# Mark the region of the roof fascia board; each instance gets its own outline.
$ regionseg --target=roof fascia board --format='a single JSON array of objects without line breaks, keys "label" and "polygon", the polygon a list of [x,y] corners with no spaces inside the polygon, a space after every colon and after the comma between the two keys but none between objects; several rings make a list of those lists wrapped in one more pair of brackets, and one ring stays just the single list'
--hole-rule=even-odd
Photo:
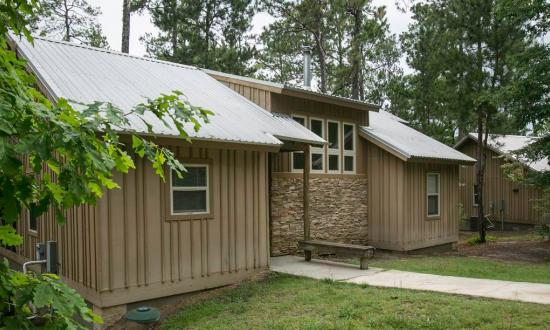
[{"label": "roof fascia board", "polygon": [[393,155],[405,162],[409,160],[411,157],[410,155],[388,144],[374,136],[362,129],[359,129],[359,135],[367,140],[372,143]]},{"label": "roof fascia board", "polygon": [[291,87],[285,86],[280,94],[290,96],[321,102],[354,109],[358,110],[367,111],[371,111],[378,112],[378,108],[367,104],[361,104],[357,102],[343,100],[329,95],[321,95],[311,92]]},{"label": "roof fascia board", "polygon": [[256,82],[248,81],[250,80],[239,79],[222,75],[220,75],[210,71],[206,71],[206,73],[214,77],[215,79],[227,82],[232,83],[243,85],[249,87],[257,88],[276,93],[281,94],[283,89],[273,86],[271,86],[267,84],[263,84]]},{"label": "roof fascia board", "polygon": [[475,165],[476,161],[474,160],[470,161],[466,160],[451,159],[437,158],[417,157],[413,156],[408,162],[421,163],[444,164],[448,164],[465,165],[471,166]]}]

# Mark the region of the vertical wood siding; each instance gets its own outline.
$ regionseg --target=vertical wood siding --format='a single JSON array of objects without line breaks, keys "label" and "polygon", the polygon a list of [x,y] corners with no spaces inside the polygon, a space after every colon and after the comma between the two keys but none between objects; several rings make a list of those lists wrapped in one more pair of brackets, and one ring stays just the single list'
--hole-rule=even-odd
[{"label": "vertical wood siding", "polygon": [[[175,290],[172,294],[213,286],[230,283],[219,279],[220,276],[262,269],[268,266],[267,153],[258,151],[171,147],[175,154],[182,159],[209,159],[212,163],[212,177],[209,182],[214,194],[211,203],[213,218],[190,220],[166,220],[166,195],[165,186],[149,164],[138,159],[135,170],[124,176],[115,177],[122,189],[112,191],[98,203],[100,233],[99,238],[101,269],[99,291],[104,292],[125,292],[119,290],[141,288],[143,294],[135,292],[135,296],[151,298],[162,295],[163,290],[158,285],[168,285]],[[209,278],[217,277],[210,286]]]},{"label": "vertical wood siding", "polygon": [[[530,224],[539,224],[542,220],[542,215],[540,211],[533,208],[534,200],[538,199],[541,195],[541,191],[535,188],[523,186],[517,183],[512,182],[506,179],[503,173],[502,167],[505,163],[504,159],[498,156],[495,152],[488,150],[485,176],[484,199],[485,214],[493,213],[490,207],[492,203],[495,205],[494,213],[497,224],[500,223],[500,214],[499,209],[503,199],[504,201],[504,207],[503,220],[507,223]],[[475,179],[475,166],[460,167],[460,180],[461,184],[460,193],[460,200],[464,208],[465,214],[469,217],[477,217],[477,208],[473,204],[473,198]],[[470,140],[460,148],[460,151],[472,157],[476,158],[476,143]]]},{"label": "vertical wood siding", "polygon": [[271,112],[271,92],[263,89],[246,86],[232,82],[229,82],[221,80],[220,82],[237,92],[241,95],[250,100],[259,106]]},{"label": "vertical wood siding", "polygon": [[[404,174],[405,179],[404,206],[404,216],[403,228],[404,234],[405,250],[411,250],[458,241],[459,217],[459,184],[458,165],[452,165],[421,163],[406,163]],[[427,217],[426,192],[427,173],[433,173],[440,173],[440,216],[436,218],[431,219]]]},{"label": "vertical wood siding", "polygon": [[[403,251],[416,249],[458,241],[458,165],[444,165],[425,163],[406,163],[373,144],[368,143],[367,150],[367,169],[369,189],[368,198],[368,221],[369,225],[368,236],[369,244],[384,249]],[[440,210],[441,216],[436,219],[429,220],[426,215],[426,176],[428,172],[440,173]]]},{"label": "vertical wood siding", "polygon": [[210,185],[213,190],[211,205],[213,214],[211,218],[191,220],[167,220],[165,183],[157,176],[149,163],[136,158],[136,168],[126,175],[116,174],[115,179],[122,189],[108,191],[96,206],[86,206],[66,211],[68,222],[63,226],[57,225],[51,211],[40,218],[37,238],[28,232],[26,214],[17,224],[18,232],[24,236],[24,244],[15,251],[26,258],[34,258],[36,243],[55,239],[59,245],[60,274],[90,290],[92,296],[84,296],[96,304],[107,306],[171,295],[228,284],[267,267],[269,263],[267,151],[235,150],[211,148],[170,147],[177,157],[184,159],[209,159],[213,170]]}]

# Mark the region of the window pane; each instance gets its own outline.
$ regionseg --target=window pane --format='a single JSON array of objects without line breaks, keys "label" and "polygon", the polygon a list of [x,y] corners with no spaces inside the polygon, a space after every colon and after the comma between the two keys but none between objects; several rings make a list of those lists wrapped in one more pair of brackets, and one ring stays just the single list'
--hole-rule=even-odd
[{"label": "window pane", "polygon": [[348,171],[349,172],[354,171],[354,157],[352,156],[344,156],[344,171]]},{"label": "window pane", "polygon": [[324,138],[323,129],[323,121],[317,120],[311,120],[311,131],[320,137]]},{"label": "window pane", "polygon": [[312,153],[312,161],[311,168],[314,170],[323,170],[323,155],[321,154],[316,153]]},{"label": "window pane", "polygon": [[328,158],[328,162],[329,170],[334,171],[338,171],[339,169],[339,156],[337,155],[329,155]]},{"label": "window pane", "polygon": [[35,217],[35,213],[30,210],[29,211],[29,229],[35,231],[37,231],[38,224],[38,220],[36,216]]},{"label": "window pane", "polygon": [[188,166],[187,168],[186,166],[187,172],[183,174],[183,178],[179,179],[174,171],[172,173],[172,185],[178,187],[197,187],[195,186],[203,187],[207,185],[207,181],[206,177],[207,173],[207,170],[205,166],[198,167],[194,167]]},{"label": "window pane", "polygon": [[428,196],[428,215],[438,215],[439,213],[438,207],[439,209],[438,201],[439,197],[436,195],[432,195],[434,196]]},{"label": "window pane", "polygon": [[347,150],[353,150],[353,138],[354,140],[353,131],[353,126],[344,124],[344,149]]},{"label": "window pane", "polygon": [[207,191],[173,191],[173,213],[202,212],[206,212],[207,210],[206,204],[207,196]]},{"label": "window pane", "polygon": [[428,194],[437,194],[439,191],[439,185],[438,181],[439,177],[436,175],[428,175],[427,178],[427,190]]},{"label": "window pane", "polygon": [[338,128],[339,124],[337,123],[332,122],[328,122],[328,147],[334,149],[338,149],[339,147],[339,130]]},{"label": "window pane", "polygon": [[301,117],[293,117],[294,120],[303,126],[305,126],[305,119]]},{"label": "window pane", "polygon": [[294,152],[293,155],[293,169],[298,170],[303,170],[304,166],[304,156],[303,152]]}]

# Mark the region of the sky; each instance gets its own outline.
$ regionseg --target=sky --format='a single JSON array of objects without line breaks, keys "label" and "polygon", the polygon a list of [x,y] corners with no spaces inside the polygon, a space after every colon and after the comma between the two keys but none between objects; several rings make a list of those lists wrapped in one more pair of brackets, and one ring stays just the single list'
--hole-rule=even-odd
[{"label": "sky", "polygon": [[[100,7],[102,12],[98,19],[101,24],[111,49],[119,51],[121,46],[122,16],[122,0],[88,0],[91,5]],[[134,13],[131,18],[130,54],[141,56],[146,54],[145,46],[138,40],[147,33],[156,33],[156,29],[150,21],[150,16],[146,13],[141,15]],[[411,22],[411,17],[410,12],[404,13],[400,12],[395,6],[395,0],[374,0],[373,3],[377,6],[386,5],[386,9],[388,20],[392,33],[399,34],[407,29],[408,24]],[[262,33],[263,27],[275,20],[268,13],[260,12],[255,15],[252,21],[252,33],[257,34]]]}]

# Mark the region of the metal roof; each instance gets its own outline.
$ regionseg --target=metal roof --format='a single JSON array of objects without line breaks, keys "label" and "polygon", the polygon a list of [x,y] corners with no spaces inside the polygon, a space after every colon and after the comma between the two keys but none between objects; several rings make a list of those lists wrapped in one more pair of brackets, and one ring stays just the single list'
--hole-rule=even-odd
[{"label": "metal roof", "polygon": [[[489,134],[487,142],[489,148],[498,154],[507,156],[517,160],[535,171],[550,171],[550,159],[542,159],[535,162],[532,162],[525,159],[521,159],[513,153],[525,147],[534,142],[539,138],[519,135],[511,135]],[[477,133],[470,133],[464,137],[455,145],[455,149],[461,147],[469,138],[477,142]]]},{"label": "metal roof", "polygon": [[321,98],[328,103],[336,103],[340,105],[345,105],[351,108],[367,111],[379,111],[379,106],[377,105],[354,99],[315,91],[291,85],[253,78],[231,74],[223,72],[206,69],[201,69],[205,72],[213,76],[221,77],[264,86],[280,94],[287,94],[291,93],[303,96],[312,96]]},{"label": "metal roof", "polygon": [[[322,145],[325,141],[287,116],[274,115],[256,105],[199,69],[193,67],[96,48],[43,38],[35,37],[34,46],[25,40],[16,40],[18,54],[28,60],[31,69],[54,99],[65,98],[78,106],[78,103],[88,104],[96,101],[109,102],[123,110],[129,110],[136,105],[157,97],[162,93],[168,94],[176,90],[181,91],[193,105],[203,107],[215,113],[210,119],[209,123],[203,124],[199,132],[194,132],[191,125],[186,127],[192,138],[230,142],[279,146],[283,140],[296,141]],[[153,127],[155,135],[178,137],[178,131],[173,127],[167,127],[151,114],[144,114]],[[130,118],[131,126],[126,129],[147,134],[146,126],[136,118]]]},{"label": "metal roof", "polygon": [[361,127],[360,132],[366,139],[390,152],[405,161],[414,158],[428,159],[466,163],[475,163],[476,160],[412,128],[395,119],[397,117],[384,111],[376,113],[372,112],[370,114],[368,127]]}]

